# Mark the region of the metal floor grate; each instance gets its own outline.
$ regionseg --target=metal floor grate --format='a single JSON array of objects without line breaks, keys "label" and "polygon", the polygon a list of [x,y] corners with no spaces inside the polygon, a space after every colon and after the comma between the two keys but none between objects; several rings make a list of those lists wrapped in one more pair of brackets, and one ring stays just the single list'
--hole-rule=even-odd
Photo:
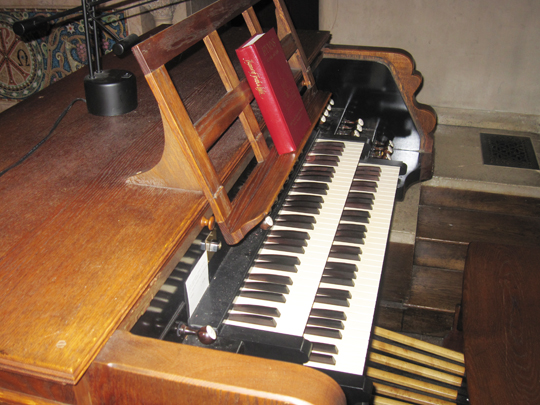
[{"label": "metal floor grate", "polygon": [[539,167],[535,152],[529,137],[503,135],[480,133],[483,160],[484,164],[489,165],[501,166],[531,169],[539,169]]}]

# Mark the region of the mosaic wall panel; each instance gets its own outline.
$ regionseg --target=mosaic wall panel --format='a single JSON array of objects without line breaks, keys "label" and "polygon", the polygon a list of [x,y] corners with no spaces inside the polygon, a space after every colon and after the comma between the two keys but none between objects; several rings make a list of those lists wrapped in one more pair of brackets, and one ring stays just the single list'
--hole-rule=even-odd
[{"label": "mosaic wall panel", "polygon": [[[12,30],[12,25],[14,21],[27,19],[39,15],[47,16],[52,14],[57,10],[33,10],[12,9],[8,10],[0,10],[0,100],[19,101],[37,92],[47,86],[86,65],[87,61],[84,26],[82,20],[67,22],[52,29],[48,36],[27,42],[22,41]],[[125,20],[122,12],[104,17],[107,27],[121,38],[127,36]],[[103,36],[101,45],[104,52],[111,51],[114,42],[109,36]]]}]

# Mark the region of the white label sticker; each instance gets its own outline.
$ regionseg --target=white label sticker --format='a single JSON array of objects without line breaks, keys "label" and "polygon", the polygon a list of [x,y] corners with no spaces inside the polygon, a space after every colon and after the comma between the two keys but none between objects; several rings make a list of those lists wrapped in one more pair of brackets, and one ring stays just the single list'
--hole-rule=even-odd
[{"label": "white label sticker", "polygon": [[189,316],[191,316],[201,299],[209,284],[208,267],[208,258],[206,250],[202,255],[197,263],[194,267],[185,283],[187,296],[187,300],[189,312]]}]

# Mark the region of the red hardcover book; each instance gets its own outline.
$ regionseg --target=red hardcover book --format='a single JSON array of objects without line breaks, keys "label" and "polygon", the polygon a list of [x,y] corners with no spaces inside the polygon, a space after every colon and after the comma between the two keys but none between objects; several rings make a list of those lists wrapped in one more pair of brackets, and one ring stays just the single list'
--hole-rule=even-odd
[{"label": "red hardcover book", "polygon": [[276,148],[279,154],[294,152],[311,125],[308,115],[298,90],[292,73],[274,29],[270,29],[267,33],[254,36],[240,47],[236,51],[249,84],[253,92]]}]

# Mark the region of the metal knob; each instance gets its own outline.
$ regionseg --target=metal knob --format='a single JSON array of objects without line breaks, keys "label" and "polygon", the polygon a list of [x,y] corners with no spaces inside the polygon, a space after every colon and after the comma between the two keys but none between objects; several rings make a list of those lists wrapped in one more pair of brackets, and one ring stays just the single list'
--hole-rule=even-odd
[{"label": "metal knob", "polygon": [[177,330],[177,335],[180,337],[184,337],[187,335],[196,335],[200,342],[206,345],[212,344],[217,338],[217,334],[214,328],[209,325],[202,327],[198,329],[190,327],[184,324],[180,324]]}]

